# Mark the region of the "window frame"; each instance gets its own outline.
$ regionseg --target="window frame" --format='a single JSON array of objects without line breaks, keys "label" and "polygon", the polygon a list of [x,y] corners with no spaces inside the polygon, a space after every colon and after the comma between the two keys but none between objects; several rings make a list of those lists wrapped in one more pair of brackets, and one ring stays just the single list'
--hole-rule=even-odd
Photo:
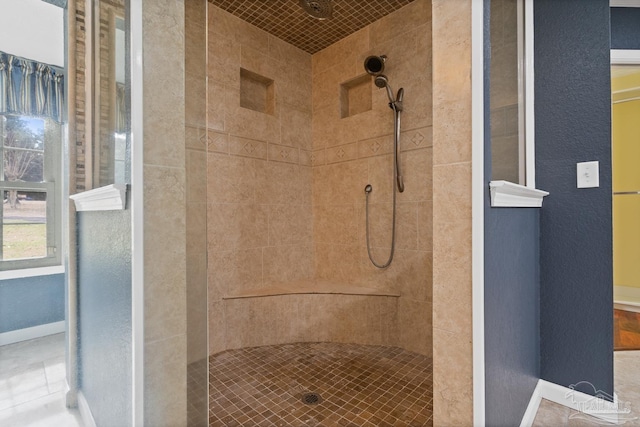
[{"label": "window frame", "polygon": [[[17,117],[43,120],[46,134],[47,126],[57,125],[56,137],[51,141],[45,140],[43,154],[43,182],[4,181],[4,172],[0,178],[0,192],[11,190],[41,192],[46,193],[46,241],[47,255],[40,257],[4,260],[0,258],[0,272],[47,267],[58,266],[62,265],[62,194],[61,190],[62,170],[61,145],[64,132],[62,123],[57,123],[49,118],[8,113],[0,115],[0,120],[6,116]],[[0,143],[0,171],[3,171],[5,146],[3,139]],[[4,138],[4,126],[1,126],[2,132],[0,138]],[[0,244],[3,244],[3,233],[0,233]],[[0,210],[3,214],[5,208],[3,204]]]},{"label": "window frame", "polygon": [[534,0],[517,0],[518,71],[518,106],[519,182],[515,183],[503,180],[493,180],[489,183],[492,207],[542,207],[543,198],[550,193],[536,189],[535,176],[535,103],[534,94],[535,90],[534,53]]},{"label": "window frame", "polygon": [[520,166],[520,185],[535,189],[535,110],[534,95],[535,91],[534,80],[534,15],[533,0],[518,0],[519,16],[518,34],[519,42],[518,58],[519,64],[519,131],[523,160]]}]

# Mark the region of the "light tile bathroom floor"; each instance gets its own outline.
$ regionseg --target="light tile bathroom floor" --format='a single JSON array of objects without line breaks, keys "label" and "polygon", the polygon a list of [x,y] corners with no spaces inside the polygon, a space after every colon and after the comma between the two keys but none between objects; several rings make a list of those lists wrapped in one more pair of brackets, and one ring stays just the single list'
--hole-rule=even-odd
[{"label": "light tile bathroom floor", "polygon": [[67,409],[64,402],[65,396],[65,354],[64,333],[4,346],[0,346],[0,426],[30,426],[47,427],[51,426],[82,427],[79,411]]},{"label": "light tile bathroom floor", "polygon": [[[226,351],[210,357],[210,427],[252,426],[321,427],[347,426],[356,427],[423,427],[432,425],[432,366],[431,359],[421,355],[390,347],[329,343],[302,343]],[[309,403],[302,403],[306,394]]]},{"label": "light tile bathroom floor", "polygon": [[[614,355],[614,365],[615,383],[614,388],[620,402],[627,403],[631,412],[623,417],[620,424],[626,426],[640,426],[640,351],[616,351]],[[543,399],[537,413],[532,427],[544,427],[551,426],[555,427],[566,426],[606,426],[611,424],[593,417],[585,415],[561,405]]]}]

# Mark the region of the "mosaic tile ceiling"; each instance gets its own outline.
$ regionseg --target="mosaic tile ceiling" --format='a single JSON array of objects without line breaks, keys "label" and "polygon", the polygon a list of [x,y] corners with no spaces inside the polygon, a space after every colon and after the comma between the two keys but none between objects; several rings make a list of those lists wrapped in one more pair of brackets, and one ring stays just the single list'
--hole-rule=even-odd
[{"label": "mosaic tile ceiling", "polygon": [[315,53],[383,17],[412,2],[414,0],[333,0],[333,13],[332,18],[325,20],[318,20],[309,16],[303,9],[298,0],[208,0],[214,5],[226,11],[311,54]]}]

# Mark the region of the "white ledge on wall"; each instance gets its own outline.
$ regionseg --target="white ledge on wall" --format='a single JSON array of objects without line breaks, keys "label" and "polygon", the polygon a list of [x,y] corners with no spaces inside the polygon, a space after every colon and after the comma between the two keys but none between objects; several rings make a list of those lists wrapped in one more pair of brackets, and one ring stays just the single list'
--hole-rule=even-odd
[{"label": "white ledge on wall", "polygon": [[542,207],[543,198],[549,194],[548,192],[516,184],[506,181],[492,181],[489,183],[491,194],[491,207]]},{"label": "white ledge on wall", "polygon": [[124,210],[126,202],[126,184],[113,184],[69,196],[75,203],[76,211],[97,211]]},{"label": "white ledge on wall", "polygon": [[640,0],[610,0],[610,7],[640,7]]}]

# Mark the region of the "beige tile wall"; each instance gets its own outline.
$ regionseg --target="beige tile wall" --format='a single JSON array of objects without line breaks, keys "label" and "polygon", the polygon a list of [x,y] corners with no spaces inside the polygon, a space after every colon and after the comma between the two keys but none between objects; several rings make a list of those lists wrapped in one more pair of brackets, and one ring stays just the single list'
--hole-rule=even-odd
[{"label": "beige tile wall", "polygon": [[[398,292],[398,334],[392,344],[431,355],[431,213],[432,205],[431,30],[431,3],[424,0],[417,0],[313,56],[313,200],[316,277],[349,284],[354,283]],[[375,258],[379,264],[388,258],[391,236],[393,173],[393,117],[385,91],[377,88],[371,78],[366,82],[371,93],[371,109],[341,119],[341,85],[365,75],[363,63],[367,55],[388,55],[385,72],[395,92],[402,86],[405,90],[401,142],[401,160],[406,190],[398,195],[396,252],[393,263],[385,271],[373,267],[367,256],[365,230],[365,184],[371,184],[374,188],[370,202],[370,237]]]},{"label": "beige tile wall", "polygon": [[144,132],[144,317],[145,332],[144,355],[144,416],[146,425],[161,426],[186,425],[186,367],[187,363],[186,312],[186,229],[185,218],[186,202],[185,179],[185,118],[184,1],[162,0],[143,0]]},{"label": "beige tile wall", "polygon": [[185,132],[186,204],[187,308],[188,364],[207,358],[208,354],[207,313],[207,277],[206,273],[207,253],[206,229],[207,195],[206,113],[206,91],[200,90],[202,83],[206,83],[207,71],[206,56],[207,52],[206,39],[206,0],[189,0],[185,5],[185,98],[190,100],[185,106]]},{"label": "beige tile wall", "polygon": [[471,0],[433,0],[433,98],[434,102],[433,121],[433,325],[434,425],[473,425],[472,330],[472,310],[471,183]]},{"label": "beige tile wall", "polygon": [[[304,52],[209,4],[208,71],[207,174],[207,235],[210,331],[210,352],[216,352],[236,345],[237,339],[250,331],[244,329],[246,324],[233,316],[257,316],[260,310],[249,307],[245,313],[231,310],[232,302],[223,303],[222,296],[245,289],[265,287],[272,283],[313,277],[313,264],[311,188],[311,56]],[[270,89],[275,100],[273,107],[262,113],[240,106],[241,84],[241,69],[274,82]],[[259,85],[245,85],[242,90],[266,90]],[[262,99],[259,94],[242,93],[245,99]],[[257,307],[261,301],[253,301]]]},{"label": "beige tile wall", "polygon": [[185,134],[186,202],[186,257],[187,351],[187,386],[192,388],[187,392],[187,423],[191,426],[208,426],[208,392],[206,387],[194,387],[194,384],[208,384],[208,314],[207,291],[207,245],[206,234],[207,190],[206,115],[207,102],[206,91],[201,89],[207,78],[207,0],[190,0],[185,2],[185,98],[189,100],[185,105]]},{"label": "beige tile wall", "polygon": [[226,300],[224,306],[224,315],[228,324],[236,325],[236,333],[227,336],[227,348],[237,348],[278,344],[294,342],[339,342],[375,345],[397,345],[397,298],[384,296],[321,294],[309,294],[307,295],[288,295]]},{"label": "beige tile wall", "polygon": [[[209,61],[207,163],[207,229],[209,305],[209,347],[211,354],[228,348],[289,342],[324,340],[394,345],[431,355],[431,319],[432,235],[431,4],[426,0],[419,0],[320,52],[313,57],[209,4]],[[371,229],[376,259],[381,260],[388,255],[391,223],[393,115],[384,91],[376,88],[370,79],[353,94],[358,106],[350,108],[351,116],[341,119],[341,84],[364,76],[363,59],[370,54],[388,54],[387,72],[394,89],[405,88],[401,157],[406,189],[398,198],[398,233],[395,260],[387,270],[377,270],[368,260],[365,242],[364,185],[374,184],[371,211]],[[357,284],[399,293],[400,297],[325,295],[295,295],[249,299],[223,300],[223,296],[280,282],[308,278],[328,279],[346,285]],[[275,103],[273,114],[262,113],[240,107],[240,67],[274,81]],[[362,100],[370,99],[363,90],[370,90],[371,110]]]}]

